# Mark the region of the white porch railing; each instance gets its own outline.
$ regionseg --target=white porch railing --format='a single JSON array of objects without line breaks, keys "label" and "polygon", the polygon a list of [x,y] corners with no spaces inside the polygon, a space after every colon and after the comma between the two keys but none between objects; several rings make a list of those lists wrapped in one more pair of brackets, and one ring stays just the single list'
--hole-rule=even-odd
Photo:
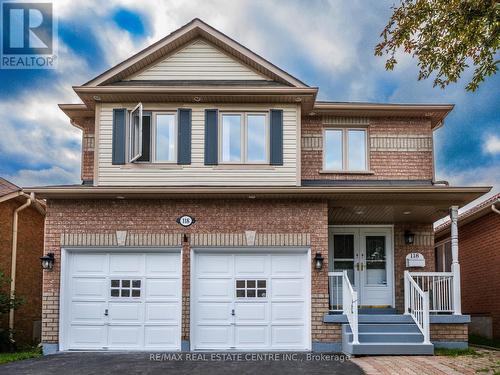
[{"label": "white porch railing", "polygon": [[350,282],[347,275],[347,271],[343,271],[342,284],[342,292],[343,312],[347,317],[353,336],[352,344],[359,344],[358,335],[358,303],[357,292],[354,291]]},{"label": "white porch railing", "polygon": [[405,289],[405,314],[410,314],[418,327],[424,336],[424,343],[426,344],[430,343],[430,334],[429,301],[429,292],[424,292],[415,281],[408,271],[404,271]]},{"label": "white porch railing", "polygon": [[422,290],[429,293],[429,309],[430,313],[454,313],[454,304],[453,297],[454,289],[453,280],[454,282],[453,273],[449,272],[410,272],[411,277]]},{"label": "white porch railing", "polygon": [[329,280],[330,310],[334,312],[341,312],[347,317],[353,336],[353,344],[359,344],[358,333],[358,303],[357,292],[354,291],[347,275],[347,271],[341,272],[328,272]]},{"label": "white porch railing", "polygon": [[329,282],[329,307],[330,311],[340,313],[338,312],[343,312],[342,303],[342,284],[343,272],[328,272]]}]

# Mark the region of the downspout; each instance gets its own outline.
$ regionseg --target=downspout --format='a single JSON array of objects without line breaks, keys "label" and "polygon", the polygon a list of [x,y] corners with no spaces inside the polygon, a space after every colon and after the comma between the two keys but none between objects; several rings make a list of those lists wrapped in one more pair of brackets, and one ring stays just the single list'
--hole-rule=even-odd
[{"label": "downspout", "polygon": [[[18,216],[19,212],[30,206],[35,200],[33,192],[30,196],[26,195],[27,201],[22,205],[15,210],[13,216],[12,238],[11,261],[11,272],[10,295],[11,299],[15,297],[16,277],[16,271],[17,249],[18,220]],[[9,322],[10,338],[13,339],[14,319],[14,308],[11,307],[9,314]]]},{"label": "downspout", "polygon": [[491,206],[492,211],[498,214],[500,214],[500,210],[496,208],[496,204],[500,202],[500,200],[497,200],[497,202],[493,203]]}]

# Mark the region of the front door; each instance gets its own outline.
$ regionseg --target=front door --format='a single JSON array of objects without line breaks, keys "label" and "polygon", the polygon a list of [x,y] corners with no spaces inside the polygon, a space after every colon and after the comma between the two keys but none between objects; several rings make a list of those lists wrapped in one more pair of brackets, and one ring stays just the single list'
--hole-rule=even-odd
[{"label": "front door", "polygon": [[358,306],[393,306],[393,257],[392,228],[388,227],[334,227],[330,230],[329,243],[329,257],[330,271],[337,272],[347,270],[348,276],[354,289],[358,292]]}]

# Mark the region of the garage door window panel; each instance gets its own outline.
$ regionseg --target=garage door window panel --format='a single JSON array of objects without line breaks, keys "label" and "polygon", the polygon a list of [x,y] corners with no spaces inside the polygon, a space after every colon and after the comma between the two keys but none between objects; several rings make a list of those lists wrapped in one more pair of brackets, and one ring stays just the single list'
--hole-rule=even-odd
[{"label": "garage door window panel", "polygon": [[140,298],[141,296],[141,280],[133,279],[111,279],[111,297],[120,297],[129,298],[127,297]]},{"label": "garage door window panel", "polygon": [[248,280],[244,280],[238,279],[240,280],[236,280],[236,298],[265,298],[267,293],[266,292],[267,280],[258,280],[252,279]]}]

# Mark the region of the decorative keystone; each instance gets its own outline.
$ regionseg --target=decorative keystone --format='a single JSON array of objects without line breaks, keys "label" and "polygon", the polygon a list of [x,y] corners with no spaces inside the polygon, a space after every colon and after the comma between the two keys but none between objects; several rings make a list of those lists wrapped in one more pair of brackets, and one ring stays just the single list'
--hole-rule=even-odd
[{"label": "decorative keystone", "polygon": [[116,231],[116,235],[117,241],[118,246],[125,246],[126,242],[127,235],[127,231]]},{"label": "decorative keystone", "polygon": [[256,231],[245,231],[246,241],[247,246],[254,246],[255,244],[256,235]]}]

